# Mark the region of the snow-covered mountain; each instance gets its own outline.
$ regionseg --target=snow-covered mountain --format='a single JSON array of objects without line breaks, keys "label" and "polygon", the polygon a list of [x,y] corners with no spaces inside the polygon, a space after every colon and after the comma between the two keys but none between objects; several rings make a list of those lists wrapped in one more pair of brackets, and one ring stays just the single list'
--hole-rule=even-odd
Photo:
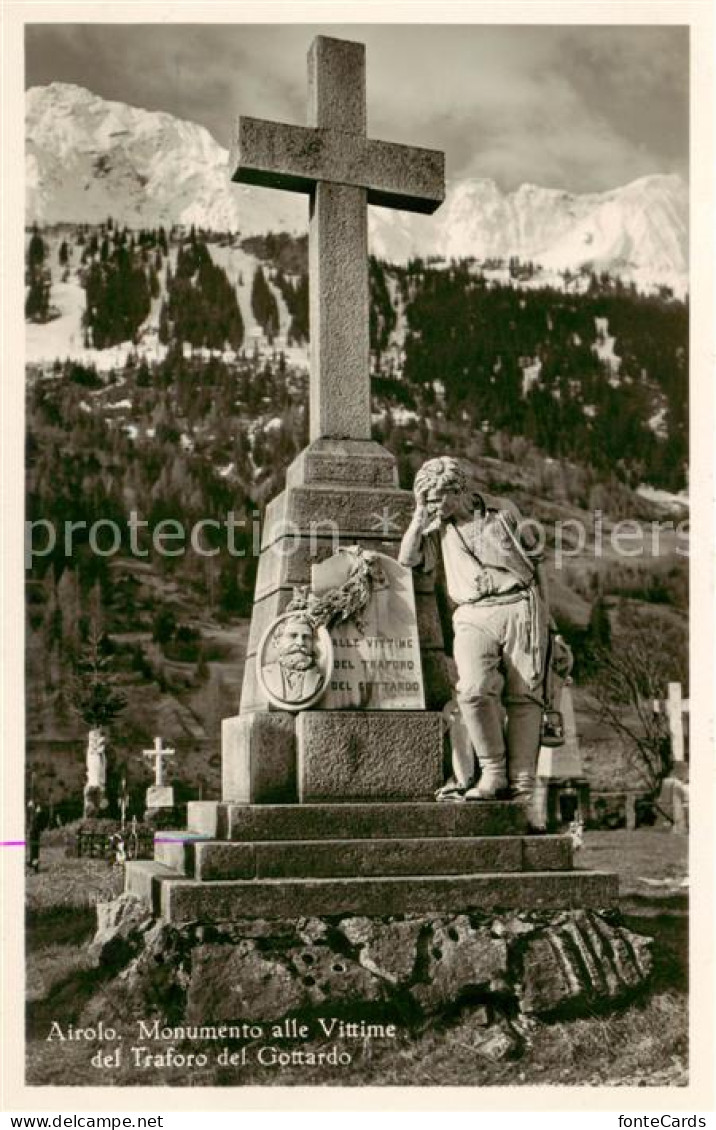
[{"label": "snow-covered mountain", "polygon": [[688,270],[688,194],[685,184],[677,176],[650,176],[605,193],[579,195],[527,184],[505,195],[492,180],[466,180],[453,184],[431,227],[424,217],[401,216],[398,224],[390,222],[384,210],[375,210],[373,233],[374,253],[387,258],[420,252],[448,258],[472,255],[479,260],[517,258],[542,264],[545,268],[574,270],[586,265],[616,273],[643,272],[645,276],[685,276]]},{"label": "snow-covered mountain", "polygon": [[100,223],[109,216],[131,227],[182,224],[222,231],[240,230],[246,234],[276,230],[300,230],[307,225],[308,201],[286,193],[268,193],[230,184],[228,173],[228,154],[202,126],[159,112],[148,112],[119,102],[107,101],[76,85],[56,83],[29,89],[26,95],[26,204],[28,221]]},{"label": "snow-covered mountain", "polygon": [[[104,100],[77,86],[55,83],[27,91],[27,216],[29,222],[103,222],[109,215],[131,227],[193,223],[207,229],[255,234],[272,230],[305,231],[308,211],[306,197],[234,185],[228,179],[228,154],[203,127],[170,116]],[[518,258],[542,264],[547,271],[578,270],[583,266],[618,274],[646,288],[664,283],[683,294],[688,272],[688,191],[680,177],[654,175],[601,194],[577,195],[527,184],[507,195],[491,180],[468,180],[451,183],[444,206],[431,218],[372,207],[370,218],[371,251],[384,259],[398,261],[417,255],[445,258],[472,256],[480,260]]]}]

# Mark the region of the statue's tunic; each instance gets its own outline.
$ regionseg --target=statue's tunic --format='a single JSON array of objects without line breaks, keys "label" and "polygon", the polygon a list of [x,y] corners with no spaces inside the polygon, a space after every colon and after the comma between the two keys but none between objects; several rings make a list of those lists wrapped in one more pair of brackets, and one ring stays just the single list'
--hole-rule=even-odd
[{"label": "statue's tunic", "polygon": [[[449,598],[456,606],[453,619],[455,631],[454,654],[458,672],[457,696],[482,772],[497,787],[506,783],[507,771],[514,790],[529,795],[533,786],[542,710],[542,697],[549,617],[537,589],[535,571],[541,557],[529,530],[521,531],[513,514],[506,510],[489,510],[483,515],[477,511],[471,519],[443,521],[438,531],[427,534],[422,541],[420,558],[408,563],[430,573],[442,552]],[[506,763],[503,700],[507,715],[507,767]]]}]

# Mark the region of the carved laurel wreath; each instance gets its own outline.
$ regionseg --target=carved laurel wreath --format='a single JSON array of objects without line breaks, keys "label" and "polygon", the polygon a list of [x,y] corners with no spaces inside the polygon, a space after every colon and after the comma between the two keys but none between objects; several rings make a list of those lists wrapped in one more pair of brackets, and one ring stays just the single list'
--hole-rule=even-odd
[{"label": "carved laurel wreath", "polygon": [[328,628],[353,618],[359,631],[363,630],[363,613],[368,604],[375,585],[385,583],[385,577],[377,554],[355,545],[337,551],[353,558],[350,574],[342,585],[326,592],[319,597],[310,591],[309,586],[296,586],[291,601],[285,611],[305,611],[315,625]]}]

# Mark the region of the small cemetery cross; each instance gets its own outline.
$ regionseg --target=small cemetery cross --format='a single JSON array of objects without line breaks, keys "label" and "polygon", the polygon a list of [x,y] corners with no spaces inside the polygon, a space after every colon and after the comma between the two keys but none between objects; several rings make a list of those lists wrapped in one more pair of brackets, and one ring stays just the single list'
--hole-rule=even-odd
[{"label": "small cemetery cross", "polygon": [[443,152],[367,139],[366,118],[365,45],[318,35],[308,53],[308,128],[240,116],[231,159],[233,181],[306,193],[310,196],[309,252],[311,369],[310,392],[310,440],[323,438],[368,440],[371,433],[367,203],[430,214],[445,198]]},{"label": "small cemetery cross", "polygon": [[154,742],[154,748],[143,751],[144,756],[154,761],[155,778],[154,787],[159,788],[164,787],[164,758],[168,758],[174,756],[175,752],[174,748],[163,748],[163,741],[161,737],[155,737]]},{"label": "small cemetery cross", "polygon": [[685,762],[685,747],[683,715],[689,713],[689,699],[682,699],[682,685],[678,682],[669,682],[668,687],[668,696],[665,702],[658,700],[653,700],[653,710],[655,714],[666,713],[668,724],[674,762],[681,763]]},{"label": "small cemetery cross", "polygon": [[681,684],[677,682],[670,682],[668,688],[667,709],[674,761],[682,763],[685,759],[685,751],[683,717],[684,708],[686,704],[682,698],[682,691]]}]

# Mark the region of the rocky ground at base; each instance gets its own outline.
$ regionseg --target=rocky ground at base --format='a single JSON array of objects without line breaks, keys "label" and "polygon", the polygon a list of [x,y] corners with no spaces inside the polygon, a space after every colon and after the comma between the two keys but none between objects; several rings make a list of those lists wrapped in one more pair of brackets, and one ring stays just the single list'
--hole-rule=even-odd
[{"label": "rocky ground at base", "polygon": [[177,928],[153,920],[139,900],[127,894],[98,907],[98,929],[89,951],[97,965],[118,971],[89,1002],[80,1020],[83,1024],[120,1022],[138,1015],[155,1018],[165,1025],[227,1024],[250,1017],[266,1022],[324,1013],[351,1018],[394,1017],[416,1028],[467,1003],[483,1012],[485,1031],[481,1053],[496,1060],[518,1056],[533,1017],[579,1016],[634,997],[648,981],[652,967],[651,939],[625,928],[616,912],[577,910],[372,918],[362,917],[244,920],[207,927],[197,923]]}]

